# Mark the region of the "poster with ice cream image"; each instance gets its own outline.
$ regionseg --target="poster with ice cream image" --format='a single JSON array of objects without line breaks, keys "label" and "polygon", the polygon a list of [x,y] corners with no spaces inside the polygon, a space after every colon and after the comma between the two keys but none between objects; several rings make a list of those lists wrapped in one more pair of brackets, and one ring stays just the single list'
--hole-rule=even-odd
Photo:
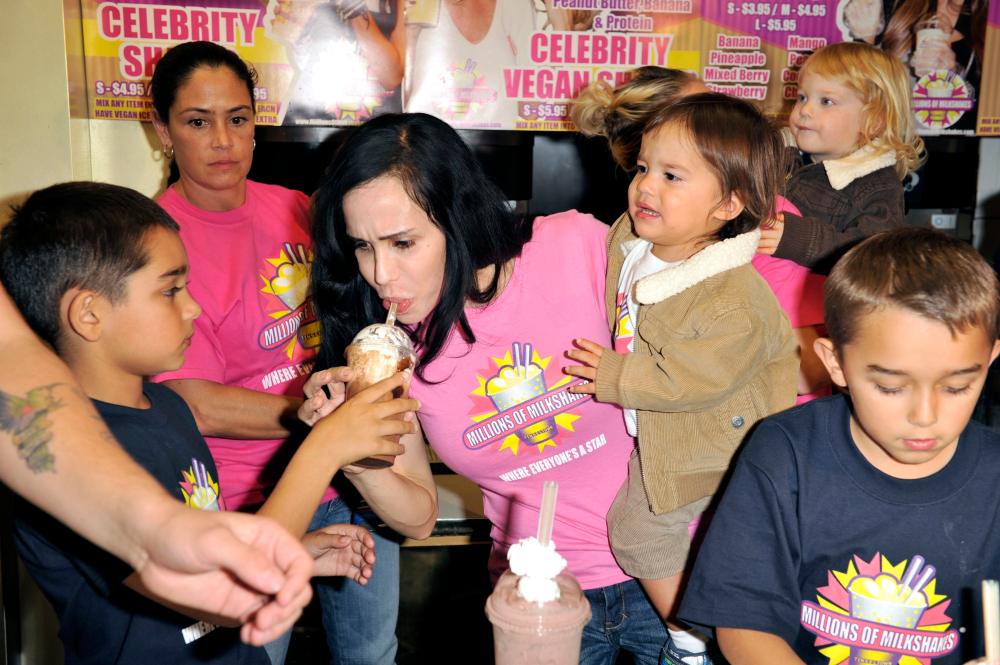
[{"label": "poster with ice cream image", "polygon": [[573,432],[573,423],[580,417],[573,412],[581,402],[590,399],[589,395],[568,393],[567,388],[578,380],[563,374],[551,362],[553,357],[540,354],[530,342],[514,342],[503,357],[491,359],[491,366],[478,371],[478,386],[472,391],[473,407],[470,415],[474,423],[463,432],[463,443],[468,450],[493,450],[499,453],[521,456],[529,452],[540,453],[549,447],[557,447],[564,432]]},{"label": "poster with ice cream image", "polygon": [[312,252],[301,243],[285,243],[275,257],[265,258],[263,271],[258,275],[263,284],[259,292],[269,298],[265,309],[273,320],[263,327],[258,334],[258,344],[263,350],[283,347],[290,360],[300,348],[310,349],[318,347],[320,342],[319,324],[316,318],[309,295],[310,274],[312,262]]},{"label": "poster with ice cream image", "polygon": [[934,659],[956,651],[959,641],[958,631],[952,628],[952,619],[946,613],[952,601],[937,586],[937,569],[920,555],[894,563],[877,552],[869,561],[855,556],[843,571],[829,570],[827,585],[817,588],[816,602],[802,601],[800,619],[803,628],[816,636],[815,646],[831,665],[931,665]]}]

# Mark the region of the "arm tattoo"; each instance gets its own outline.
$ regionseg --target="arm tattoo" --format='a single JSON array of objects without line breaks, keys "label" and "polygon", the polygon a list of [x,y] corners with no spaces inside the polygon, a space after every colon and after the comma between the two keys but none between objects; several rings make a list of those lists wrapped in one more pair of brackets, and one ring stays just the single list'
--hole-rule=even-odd
[{"label": "arm tattoo", "polygon": [[52,438],[50,413],[65,405],[54,394],[54,389],[61,384],[52,384],[31,389],[24,398],[0,390],[0,431],[10,433],[19,457],[25,461],[30,469],[37,474],[46,471],[54,471],[54,458],[48,445]]}]

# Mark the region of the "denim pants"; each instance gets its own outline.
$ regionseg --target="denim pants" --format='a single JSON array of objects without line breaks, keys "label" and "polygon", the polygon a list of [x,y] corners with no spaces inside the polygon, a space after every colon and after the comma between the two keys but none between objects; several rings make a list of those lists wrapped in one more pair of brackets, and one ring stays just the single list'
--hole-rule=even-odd
[{"label": "denim pants", "polygon": [[[398,642],[395,634],[399,602],[399,545],[397,540],[387,538],[373,531],[375,543],[376,561],[372,576],[364,586],[343,577],[313,577],[313,587],[321,609],[323,626],[330,654],[330,665],[394,665]],[[342,499],[337,498],[319,506],[307,530],[311,531],[330,524],[352,522],[352,511]],[[291,637],[290,632],[264,646],[273,665],[283,665]],[[361,526],[371,526],[361,521]]]},{"label": "denim pants", "polygon": [[635,579],[601,588],[587,590],[584,592],[591,606],[592,618],[584,628],[581,648],[580,665],[613,665],[620,651],[624,650],[632,654],[636,665],[658,665],[661,648],[668,638],[664,623]]},{"label": "denim pants", "polygon": [[[313,578],[314,590],[321,606],[323,624],[330,653],[330,665],[394,665],[397,648],[396,628],[399,605],[399,541],[379,534],[366,522],[359,523],[371,529],[375,545],[376,560],[372,576],[364,586],[343,577]],[[320,506],[308,529],[313,530],[329,524],[351,522],[352,512],[342,499],[338,498]]]}]

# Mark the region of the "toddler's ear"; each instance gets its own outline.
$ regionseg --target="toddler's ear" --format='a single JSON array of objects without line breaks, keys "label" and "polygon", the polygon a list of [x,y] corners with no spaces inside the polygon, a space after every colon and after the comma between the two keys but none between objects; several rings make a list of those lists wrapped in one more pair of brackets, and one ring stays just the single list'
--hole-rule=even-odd
[{"label": "toddler's ear", "polygon": [[720,203],[715,212],[715,217],[721,221],[727,222],[737,217],[744,209],[744,205],[741,198],[737,193],[733,192]]},{"label": "toddler's ear", "polygon": [[65,293],[61,302],[61,317],[65,332],[79,337],[86,341],[91,342],[97,341],[101,337],[102,317],[107,301],[104,297],[92,290],[74,288]]}]

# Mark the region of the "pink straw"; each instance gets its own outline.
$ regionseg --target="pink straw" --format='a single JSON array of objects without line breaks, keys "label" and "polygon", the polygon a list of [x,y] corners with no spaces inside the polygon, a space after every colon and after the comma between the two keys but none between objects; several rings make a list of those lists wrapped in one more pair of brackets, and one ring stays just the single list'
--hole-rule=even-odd
[{"label": "pink straw", "polygon": [[537,539],[542,546],[546,546],[550,543],[553,529],[555,505],[558,488],[558,483],[555,481],[545,481],[543,485],[543,491],[537,531]]}]

